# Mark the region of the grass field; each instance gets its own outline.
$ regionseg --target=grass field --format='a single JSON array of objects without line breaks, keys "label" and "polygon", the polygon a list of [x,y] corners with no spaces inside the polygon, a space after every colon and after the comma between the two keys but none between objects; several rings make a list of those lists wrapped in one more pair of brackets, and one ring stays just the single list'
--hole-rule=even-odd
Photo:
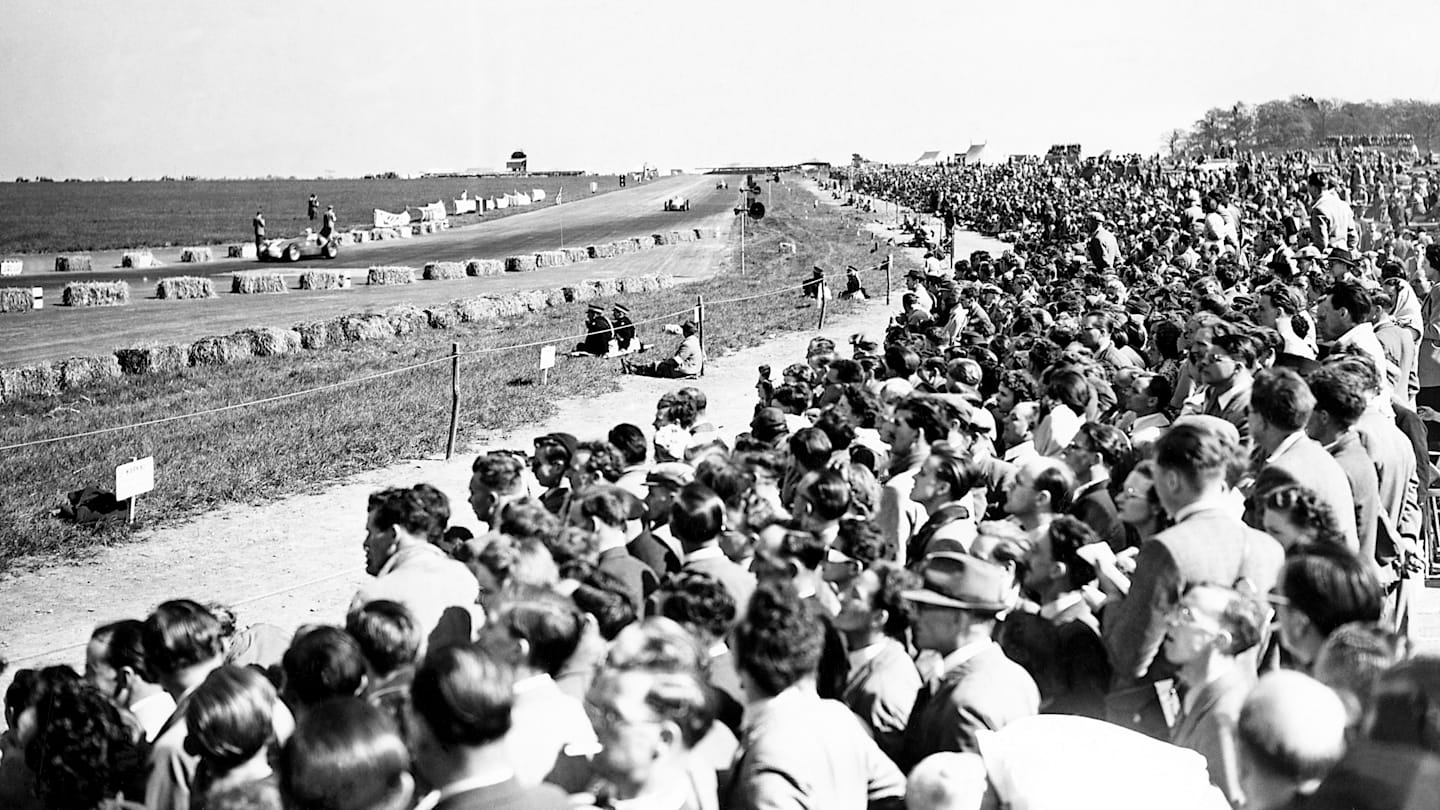
[{"label": "grass field", "polygon": [[[8,474],[0,478],[0,574],[18,563],[41,563],[80,556],[99,545],[125,540],[129,530],[89,531],[49,517],[68,491],[90,485],[110,489],[115,465],[146,454],[156,457],[156,490],[144,500],[144,521],[173,521],[227,502],[259,502],[364,470],[443,450],[448,424],[450,388],[448,362],[324,393],[187,420],[0,453]],[[191,368],[166,376],[127,379],[106,388],[11,405],[9,418],[0,423],[0,445],[75,433],[263,398],[394,369],[445,356],[457,340],[464,351],[566,337],[580,329],[585,303],[576,303],[487,326],[472,324],[448,331],[422,329],[410,337],[255,360],[220,368]],[[630,299],[635,321],[688,310],[699,294],[707,299],[706,344],[711,355],[759,343],[776,334],[815,327],[815,307],[795,290],[734,304],[716,304],[722,299],[757,295],[802,282],[816,264],[832,269],[870,266],[878,261],[854,209],[811,208],[811,194],[789,183],[776,189],[768,217],[748,228],[748,273],[738,275],[738,254],[711,280]],[[536,386],[535,348],[483,355],[461,365],[461,444],[478,429],[504,428],[531,422],[551,413],[557,399],[615,389],[616,361],[561,358],[547,389]],[[663,356],[677,341],[654,324],[640,326],[640,336]],[[883,277],[873,273],[864,279],[872,293],[883,290]],[[781,255],[779,242],[796,243],[799,255]],[[853,305],[831,302],[837,316]],[[904,268],[893,274],[898,285]]]},{"label": "grass field", "polygon": [[[172,181],[58,183],[0,183],[0,255],[241,242],[252,240],[251,221],[256,209],[264,210],[268,236],[296,235],[311,224],[306,215],[308,195],[315,192],[322,208],[334,204],[341,230],[372,223],[373,208],[394,212],[439,200],[451,211],[451,202],[467,189],[473,199],[517,191],[545,190],[549,205],[563,186],[567,200],[589,195],[590,182],[596,182],[601,193],[619,189],[618,177],[587,175],[564,177],[477,177],[404,180],[312,180]],[[519,208],[485,214],[486,219],[531,208]],[[476,221],[476,215],[463,215],[456,222]]]}]

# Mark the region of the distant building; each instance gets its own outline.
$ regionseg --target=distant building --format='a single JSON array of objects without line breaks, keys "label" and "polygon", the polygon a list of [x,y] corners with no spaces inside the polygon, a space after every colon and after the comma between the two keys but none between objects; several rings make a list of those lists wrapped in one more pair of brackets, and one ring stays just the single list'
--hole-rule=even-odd
[{"label": "distant building", "polygon": [[506,163],[507,170],[511,172],[526,173],[528,170],[528,162],[527,155],[522,151],[516,151],[511,154],[510,158]]}]

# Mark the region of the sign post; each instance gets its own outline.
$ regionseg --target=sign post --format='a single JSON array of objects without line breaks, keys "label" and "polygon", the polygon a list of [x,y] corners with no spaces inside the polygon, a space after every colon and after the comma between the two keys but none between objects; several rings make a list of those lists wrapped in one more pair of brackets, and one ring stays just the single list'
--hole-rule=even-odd
[{"label": "sign post", "polygon": [[893,258],[893,252],[887,254],[885,262],[886,286],[886,304],[888,307],[891,303],[891,291],[892,281],[891,277]]},{"label": "sign post", "polygon": [[128,501],[127,522],[132,525],[135,519],[138,496],[154,489],[154,456],[147,456],[115,467],[115,495],[116,501]]},{"label": "sign post", "polygon": [[540,350],[538,367],[541,373],[541,382],[542,386],[548,386],[549,380],[549,370],[555,366],[556,360],[556,348],[552,345],[542,346]]},{"label": "sign post", "polygon": [[452,405],[446,449],[446,460],[452,459],[458,435],[458,414],[460,406],[460,392],[458,382],[459,352],[459,343],[452,343],[451,361]]}]

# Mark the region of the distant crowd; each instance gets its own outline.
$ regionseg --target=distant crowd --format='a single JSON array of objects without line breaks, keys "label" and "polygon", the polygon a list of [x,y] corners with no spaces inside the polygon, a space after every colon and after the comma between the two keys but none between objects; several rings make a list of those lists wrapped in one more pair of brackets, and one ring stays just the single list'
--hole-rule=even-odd
[{"label": "distant crowd", "polygon": [[[592,807],[654,810],[1088,808],[1433,808],[1440,793],[1440,656],[1415,655],[1409,639],[1410,598],[1426,566],[1433,420],[1440,402],[1440,250],[1427,227],[1437,191],[1384,159],[1318,167],[1294,157],[1240,160],[1219,169],[1142,162],[866,169],[837,181],[837,192],[881,196],[936,213],[942,225],[909,222],[911,243],[927,248],[885,333],[817,338],[777,376],[762,368],[749,426],[714,425],[703,381],[682,363],[633,370],[678,378],[648,425],[616,424],[605,436],[543,435],[530,446],[478,455],[465,497],[483,532],[450,525],[460,495],[421,484],[373,493],[363,517],[367,575],[346,613],[297,628],[247,624],[226,606],[183,597],[93,631],[83,673],[62,665],[14,672],[0,745],[0,808],[423,810]],[[955,256],[952,236],[963,228],[1007,233],[1014,250]]]}]

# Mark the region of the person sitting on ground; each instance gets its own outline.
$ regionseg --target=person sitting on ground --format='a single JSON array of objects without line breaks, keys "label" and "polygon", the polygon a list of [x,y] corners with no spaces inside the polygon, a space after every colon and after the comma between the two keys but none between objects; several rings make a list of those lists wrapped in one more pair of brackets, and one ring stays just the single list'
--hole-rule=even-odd
[{"label": "person sitting on ground", "polygon": [[613,308],[611,321],[613,326],[616,348],[623,353],[639,350],[641,346],[635,338],[635,327],[630,317],[630,311],[627,305],[620,303],[616,303]]},{"label": "person sitting on ground", "polygon": [[706,356],[699,338],[699,326],[693,321],[687,321],[679,327],[682,340],[674,355],[670,358],[653,363],[632,363],[622,358],[622,369],[625,373],[664,378],[692,378],[700,376],[703,372]]},{"label": "person sitting on ground", "polygon": [[577,345],[575,351],[599,357],[606,357],[611,351],[611,342],[614,337],[614,325],[606,315],[603,306],[598,303],[590,303],[587,309],[584,328],[587,336]]}]

